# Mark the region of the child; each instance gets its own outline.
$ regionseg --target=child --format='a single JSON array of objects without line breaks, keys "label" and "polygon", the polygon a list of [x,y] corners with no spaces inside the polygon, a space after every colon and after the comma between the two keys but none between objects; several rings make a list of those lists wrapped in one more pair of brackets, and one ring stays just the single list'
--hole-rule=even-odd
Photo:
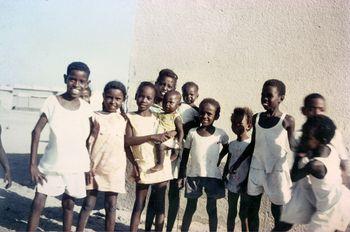
[{"label": "child", "polygon": [[[32,205],[27,230],[32,232],[37,228],[42,210],[44,207],[47,196],[57,196],[63,194],[62,200],[63,214],[63,231],[71,231],[74,203],[75,198],[81,198],[85,197],[85,179],[84,172],[89,172],[90,164],[89,156],[86,144],[90,131],[92,111],[87,103],[80,99],[82,89],[88,85],[90,71],[87,65],[81,62],[73,62],[68,66],[66,75],[64,75],[64,81],[67,87],[66,92],[60,95],[48,97],[42,108],[40,117],[32,133],[32,137],[30,161],[30,173],[32,180],[37,183],[35,196]],[[49,143],[41,160],[37,166],[37,150],[41,131],[48,122],[50,129]]]},{"label": "child", "polygon": [[285,94],[285,86],[283,82],[272,78],[264,83],[261,95],[261,103],[266,111],[253,116],[253,124],[252,141],[231,168],[231,173],[236,171],[243,160],[252,155],[252,158],[248,180],[247,194],[251,196],[251,208],[248,217],[250,231],[259,231],[259,220],[258,213],[260,206],[262,193],[265,192],[271,202],[271,211],[274,218],[275,226],[279,223],[282,208],[289,200],[291,196],[290,187],[291,189],[291,183],[289,171],[288,158],[291,148],[295,148],[294,133],[294,129],[295,125],[293,117],[284,113],[279,110],[280,103],[284,100]]},{"label": "child", "polygon": [[102,111],[94,112],[94,118],[95,122],[98,126],[98,131],[91,135],[89,140],[91,167],[90,175],[87,176],[88,183],[87,188],[87,196],[84,200],[79,216],[79,221],[77,231],[84,231],[89,216],[95,205],[98,192],[100,191],[104,192],[105,198],[105,209],[106,213],[105,224],[105,231],[114,231],[116,215],[116,206],[118,193],[125,193],[125,181],[126,159],[124,148],[124,138],[126,127],[126,117],[122,105],[126,98],[126,88],[120,81],[111,81],[105,85],[103,95],[103,107]]},{"label": "child", "polygon": [[[336,149],[340,159],[341,159],[341,163],[340,163],[343,174],[343,181],[348,188],[350,188],[350,158],[348,153],[344,145],[343,138],[339,130],[335,130],[335,135],[331,141],[332,146]],[[317,115],[324,115],[326,111],[326,107],[325,98],[320,94],[316,93],[312,93],[305,97],[304,101],[304,105],[301,109],[302,113],[308,118]]]},{"label": "child", "polygon": [[171,164],[169,155],[166,155],[164,159],[164,168],[157,172],[150,172],[150,168],[155,165],[154,143],[161,143],[175,136],[176,131],[167,132],[160,134],[153,134],[156,132],[159,122],[155,115],[150,111],[150,107],[154,104],[154,100],[156,93],[156,88],[151,82],[142,82],[137,89],[136,98],[136,102],[138,107],[137,111],[128,114],[129,121],[126,128],[125,146],[131,146],[136,167],[135,169],[139,170],[139,179],[136,183],[136,197],[130,223],[130,231],[137,231],[141,215],[148,192],[149,186],[152,186],[152,190],[155,198],[154,207],[156,218],[156,223],[155,227],[156,231],[160,231],[163,229],[165,204],[165,192],[168,180],[172,179]]},{"label": "child", "polygon": [[[299,156],[296,157],[291,174],[292,180],[297,181],[307,178],[310,182],[312,191],[315,197],[315,208],[311,208],[307,211],[305,210],[299,211],[303,216],[308,231],[345,231],[350,221],[350,212],[348,208],[350,201],[350,191],[343,186],[340,173],[340,160],[336,149],[330,143],[335,133],[336,127],[331,119],[323,115],[317,115],[313,117],[309,117],[303,127],[302,141],[306,149],[308,157],[303,158]],[[285,216],[283,220],[290,222]],[[301,162],[304,167],[299,167]],[[312,212],[308,215],[304,212]]]},{"label": "child", "polygon": [[[203,188],[207,194],[207,210],[209,218],[209,231],[217,231],[217,215],[216,200],[225,196],[224,184],[221,179],[222,177],[220,170],[216,165],[219,158],[220,149],[227,149],[229,136],[221,129],[213,127],[214,121],[218,119],[220,114],[220,104],[215,100],[210,98],[206,98],[199,104],[201,127],[191,129],[188,134],[184,147],[183,155],[180,167],[179,178],[180,176],[179,182],[183,181],[183,177],[187,176],[185,188],[185,196],[187,199],[187,204],[183,218],[181,230],[184,231],[188,231],[192,220],[192,217],[196,210],[198,199],[202,194]],[[186,173],[187,160],[190,156],[190,163]]]},{"label": "child", "polygon": [[11,187],[12,183],[11,173],[10,169],[9,162],[2,144],[1,137],[1,131],[2,133],[1,124],[0,127],[0,163],[4,170],[4,181],[6,184],[5,188],[7,189]]},{"label": "child", "polygon": [[170,158],[173,162],[178,156],[179,151],[182,147],[183,134],[183,130],[181,117],[177,111],[177,110],[180,105],[181,96],[179,92],[173,90],[166,93],[163,99],[163,107],[164,113],[160,113],[156,116],[160,119],[159,124],[158,133],[162,133],[164,132],[176,130],[177,134],[175,139],[170,139],[163,143],[156,145],[156,149],[157,163],[154,167],[151,168],[151,171],[155,172],[163,169],[163,165],[165,153],[165,151],[171,149],[171,156]]},{"label": "child", "polygon": [[179,110],[179,112],[182,117],[183,123],[184,124],[185,138],[190,129],[199,126],[199,109],[195,104],[195,102],[198,97],[198,92],[199,88],[197,84],[193,82],[186,82],[182,87],[182,94],[184,102],[180,105]]},{"label": "child", "polygon": [[81,93],[81,98],[87,102],[88,103],[90,103],[91,93],[91,88],[88,86],[82,90]]},{"label": "child", "polygon": [[[239,214],[241,221],[242,231],[248,231],[246,224],[249,202],[249,198],[246,193],[246,180],[248,176],[250,161],[248,157],[241,165],[237,170],[236,174],[231,174],[226,184],[228,191],[228,200],[229,206],[227,220],[227,231],[234,231],[235,225],[235,220],[237,213],[237,205],[238,199],[240,196],[240,207]],[[251,141],[248,133],[252,126],[252,112],[249,108],[246,107],[242,108],[235,108],[233,113],[231,116],[232,131],[237,135],[237,140],[230,142],[228,150],[229,150],[229,155],[226,162],[223,175],[223,179],[226,183],[226,177],[229,169],[247,147]],[[223,157],[219,157],[218,167],[220,164],[221,160]]]}]

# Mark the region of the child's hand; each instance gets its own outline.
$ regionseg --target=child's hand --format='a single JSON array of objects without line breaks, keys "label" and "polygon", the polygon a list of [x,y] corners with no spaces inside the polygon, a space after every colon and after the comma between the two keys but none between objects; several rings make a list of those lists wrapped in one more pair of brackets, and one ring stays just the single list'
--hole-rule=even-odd
[{"label": "child's hand", "polygon": [[140,179],[140,173],[138,165],[136,163],[132,165],[133,167],[132,175],[135,180],[135,182],[138,182]]},{"label": "child's hand", "polygon": [[178,180],[177,178],[177,185],[178,189],[182,189],[184,186],[184,179],[183,178],[179,178]]},{"label": "child's hand", "polygon": [[95,120],[93,122],[93,126],[91,135],[95,138],[98,136],[100,130],[100,126],[98,122]]},{"label": "child's hand", "polygon": [[90,185],[92,183],[94,175],[94,173],[91,169],[89,172],[85,172],[85,177],[86,185]]},{"label": "child's hand", "polygon": [[12,179],[10,171],[7,171],[4,176],[4,182],[7,183],[5,187],[7,189],[11,187],[12,183]]},{"label": "child's hand", "polygon": [[231,167],[229,171],[230,174],[236,174],[237,171],[238,170],[233,167]]},{"label": "child's hand", "polygon": [[46,176],[42,173],[41,173],[36,165],[30,165],[30,173],[32,181],[34,181],[37,185],[38,183],[42,185],[43,185],[43,181],[47,182]]},{"label": "child's hand", "polygon": [[156,134],[151,137],[151,140],[155,143],[157,144],[162,143],[166,141],[172,137],[166,132],[161,134]]}]

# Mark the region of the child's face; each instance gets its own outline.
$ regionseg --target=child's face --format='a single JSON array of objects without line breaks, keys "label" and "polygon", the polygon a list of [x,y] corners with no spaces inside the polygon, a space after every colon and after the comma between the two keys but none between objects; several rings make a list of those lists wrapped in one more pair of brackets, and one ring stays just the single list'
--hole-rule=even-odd
[{"label": "child's face", "polygon": [[234,116],[231,122],[232,123],[231,127],[233,132],[238,136],[242,135],[247,132],[248,132],[251,126],[248,123],[247,116],[245,115],[234,115]]},{"label": "child's face", "polygon": [[213,105],[209,103],[205,103],[199,110],[200,121],[203,127],[204,126],[209,126],[213,124],[216,119],[215,114],[216,116],[216,107]]},{"label": "child's face", "polygon": [[170,94],[172,95],[167,95],[163,100],[163,110],[167,113],[172,113],[176,111],[180,104],[180,98],[179,96],[175,94]]},{"label": "child's face", "polygon": [[67,85],[67,93],[74,98],[76,98],[80,97],[82,89],[86,88],[88,85],[89,84],[88,77],[87,73],[83,71],[78,70],[74,70],[68,75],[64,75],[65,82]]},{"label": "child's face", "polygon": [[138,108],[139,111],[145,111],[147,110],[154,104],[155,92],[153,88],[146,86],[138,93],[136,97],[136,101]]},{"label": "child's face", "polygon": [[81,94],[81,98],[87,102],[90,103],[90,91],[86,89],[82,90]]},{"label": "child's face", "polygon": [[125,99],[124,100],[124,95],[122,91],[118,89],[109,89],[108,91],[103,94],[104,101],[103,99],[104,110],[108,112],[116,112],[122,105]]},{"label": "child's face", "polygon": [[302,108],[302,112],[307,118],[318,115],[322,115],[324,114],[326,109],[325,105],[325,101],[321,98],[313,98],[315,99],[311,99],[311,100],[308,105],[309,106],[305,106]]},{"label": "child's face", "polygon": [[198,97],[198,91],[196,87],[192,86],[190,87],[188,87],[184,93],[183,91],[183,96],[184,102],[190,105],[193,104]]},{"label": "child's face", "polygon": [[157,95],[159,98],[163,99],[164,96],[168,91],[175,90],[175,82],[174,78],[170,77],[165,77],[158,83],[156,83]]},{"label": "child's face", "polygon": [[263,88],[261,95],[261,103],[265,110],[268,111],[272,111],[277,108],[282,101],[284,99],[279,94],[277,87],[273,86],[265,86],[267,87]]}]

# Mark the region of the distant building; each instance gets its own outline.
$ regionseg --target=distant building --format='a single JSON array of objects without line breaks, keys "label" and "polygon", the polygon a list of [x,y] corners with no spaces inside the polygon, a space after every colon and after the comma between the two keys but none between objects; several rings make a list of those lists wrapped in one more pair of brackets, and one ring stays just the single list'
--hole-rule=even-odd
[{"label": "distant building", "polygon": [[26,86],[16,85],[14,86],[0,85],[0,106],[8,110],[14,109],[12,110],[34,111],[38,111],[47,97],[51,95],[55,95],[60,92],[64,91],[61,89],[47,88],[35,86]]}]

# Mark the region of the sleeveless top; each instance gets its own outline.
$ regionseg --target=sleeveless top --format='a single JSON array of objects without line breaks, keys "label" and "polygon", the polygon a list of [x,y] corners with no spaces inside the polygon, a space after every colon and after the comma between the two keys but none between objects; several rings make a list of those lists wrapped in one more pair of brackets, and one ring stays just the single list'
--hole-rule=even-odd
[{"label": "sleeveless top", "polygon": [[264,128],[259,125],[260,113],[257,116],[255,126],[255,145],[253,154],[252,158],[251,167],[256,169],[265,170],[267,174],[276,171],[283,171],[289,169],[287,158],[288,153],[291,153],[290,147],[289,143],[287,130],[283,126],[283,121],[286,115],[284,112],[276,125],[270,128]]}]

